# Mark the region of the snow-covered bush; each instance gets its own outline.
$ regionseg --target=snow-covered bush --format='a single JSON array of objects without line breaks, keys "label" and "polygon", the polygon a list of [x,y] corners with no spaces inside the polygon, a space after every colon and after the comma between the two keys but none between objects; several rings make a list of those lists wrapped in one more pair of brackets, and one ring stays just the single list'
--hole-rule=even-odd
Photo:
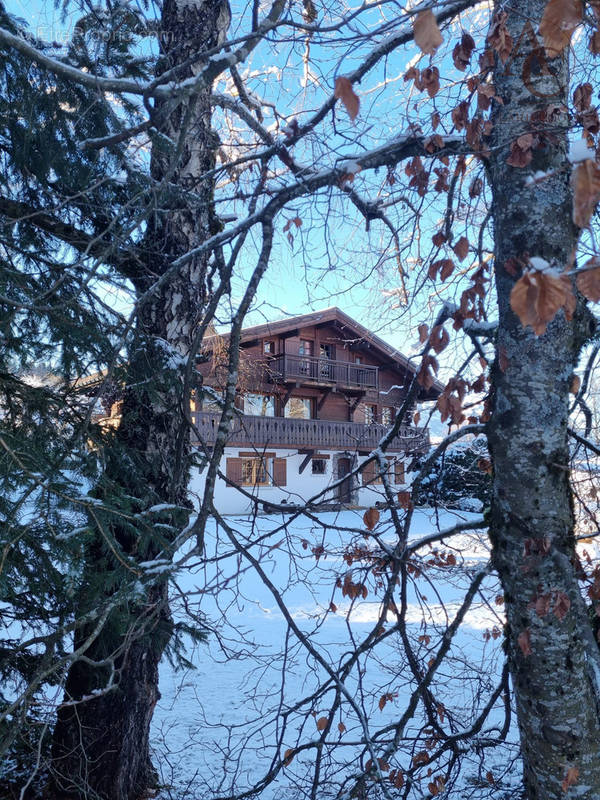
[{"label": "snow-covered bush", "polygon": [[491,485],[491,476],[489,470],[489,456],[484,436],[470,441],[455,445],[444,453],[421,483],[415,499],[418,505],[435,505],[440,504],[446,507],[469,511],[480,511],[489,504]]}]

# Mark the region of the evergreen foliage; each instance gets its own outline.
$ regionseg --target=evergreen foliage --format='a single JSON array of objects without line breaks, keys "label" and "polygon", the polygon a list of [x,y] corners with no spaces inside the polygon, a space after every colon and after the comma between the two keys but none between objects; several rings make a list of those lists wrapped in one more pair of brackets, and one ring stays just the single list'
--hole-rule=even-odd
[{"label": "evergreen foliage", "polygon": [[477,511],[489,506],[491,494],[491,476],[487,470],[489,466],[489,456],[484,438],[480,437],[465,445],[456,446],[447,451],[436,461],[431,470],[419,485],[416,501],[419,505],[441,506],[468,511]]}]

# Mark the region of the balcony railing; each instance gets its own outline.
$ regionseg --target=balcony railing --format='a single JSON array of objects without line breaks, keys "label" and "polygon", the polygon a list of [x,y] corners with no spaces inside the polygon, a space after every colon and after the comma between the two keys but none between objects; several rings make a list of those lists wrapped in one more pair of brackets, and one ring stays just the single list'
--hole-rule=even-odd
[{"label": "balcony railing", "polygon": [[[229,445],[247,446],[259,449],[266,447],[285,447],[314,449],[327,448],[346,450],[370,450],[376,447],[389,428],[385,425],[337,421],[293,419],[280,417],[240,416],[236,415],[232,422],[228,440]],[[388,452],[426,452],[429,445],[429,438],[427,429],[402,426],[388,448]],[[203,412],[194,412],[193,417],[200,440],[207,445],[211,445],[215,442],[220,419],[220,415]]]},{"label": "balcony railing", "polygon": [[331,383],[368,390],[378,390],[378,367],[310,356],[282,354],[269,359],[267,370],[272,380],[301,380],[320,383]]}]

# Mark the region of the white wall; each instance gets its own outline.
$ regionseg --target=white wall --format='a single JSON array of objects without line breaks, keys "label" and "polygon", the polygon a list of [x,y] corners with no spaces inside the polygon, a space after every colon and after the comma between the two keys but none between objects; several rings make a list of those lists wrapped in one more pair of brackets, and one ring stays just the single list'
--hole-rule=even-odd
[{"label": "white wall", "polygon": [[[342,455],[337,451],[321,451],[331,457],[326,460],[326,475],[313,475],[311,461],[306,466],[303,472],[299,475],[299,468],[306,456],[293,449],[276,449],[269,452],[275,452],[276,458],[286,458],[287,466],[287,483],[285,487],[266,486],[242,488],[260,500],[278,504],[284,501],[291,504],[302,504],[327,488],[337,477],[333,473],[336,457]],[[222,479],[217,478],[214,496],[215,507],[223,514],[248,514],[253,508],[253,502],[234,487],[228,486]],[[385,501],[382,485],[362,486],[362,475],[355,482],[354,499],[358,501],[358,505],[366,507]],[[190,489],[193,497],[199,501],[203,496],[206,472],[200,473],[196,468],[192,474]],[[238,457],[239,448],[226,448],[221,464],[221,472],[225,473],[225,461],[227,457]],[[322,501],[335,502],[337,498],[337,489],[318,498]],[[406,488],[405,484],[392,487],[398,490]],[[362,463],[366,457],[358,457],[357,463]]]}]

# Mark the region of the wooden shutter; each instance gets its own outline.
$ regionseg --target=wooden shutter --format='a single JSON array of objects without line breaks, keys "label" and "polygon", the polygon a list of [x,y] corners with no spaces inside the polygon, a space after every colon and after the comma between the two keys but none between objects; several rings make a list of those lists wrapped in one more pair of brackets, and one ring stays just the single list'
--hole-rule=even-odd
[{"label": "wooden shutter", "polygon": [[363,486],[374,481],[375,477],[376,461],[372,461],[366,465],[362,469],[362,474]]},{"label": "wooden shutter", "polygon": [[[226,458],[226,477],[236,485],[240,485],[242,482],[242,458]],[[226,485],[231,486],[231,483]]]},{"label": "wooden shutter", "polygon": [[286,486],[287,482],[287,462],[285,458],[275,458],[273,461],[273,484],[280,487]]},{"label": "wooden shutter", "polygon": [[403,461],[397,459],[394,464],[395,476],[395,484],[403,484],[405,481],[405,465]]}]

